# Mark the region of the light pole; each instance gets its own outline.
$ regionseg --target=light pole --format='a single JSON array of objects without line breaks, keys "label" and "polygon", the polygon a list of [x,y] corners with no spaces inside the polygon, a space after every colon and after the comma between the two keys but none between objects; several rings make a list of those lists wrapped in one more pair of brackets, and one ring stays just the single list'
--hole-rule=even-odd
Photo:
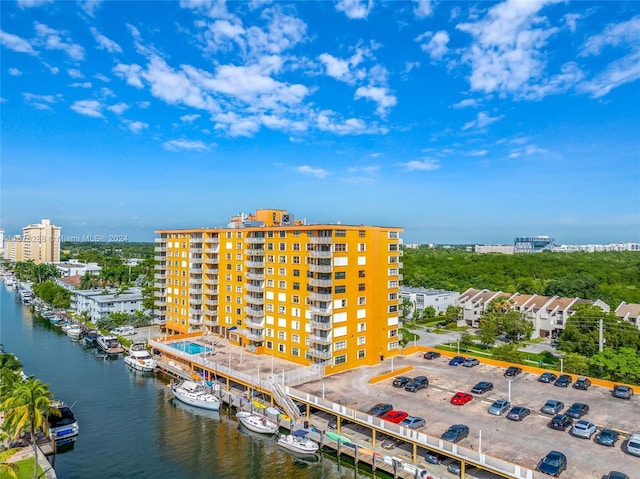
[{"label": "light pole", "polygon": [[509,404],[511,401],[511,385],[512,379],[509,379],[508,382],[508,398]]},{"label": "light pole", "polygon": [[458,337],[457,342],[457,354],[459,357],[460,353],[460,340]]}]

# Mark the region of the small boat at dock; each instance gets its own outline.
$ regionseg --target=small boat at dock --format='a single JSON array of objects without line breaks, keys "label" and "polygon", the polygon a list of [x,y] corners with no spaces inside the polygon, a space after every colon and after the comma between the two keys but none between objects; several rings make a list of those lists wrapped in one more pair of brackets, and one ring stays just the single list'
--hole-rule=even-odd
[{"label": "small boat at dock", "polygon": [[86,346],[91,348],[93,347],[97,347],[97,339],[99,335],[98,331],[94,329],[91,329],[85,334],[84,339],[83,337]]},{"label": "small boat at dock", "polygon": [[116,356],[120,354],[124,353],[124,348],[115,336],[109,335],[98,335],[96,341],[97,347],[109,356]]},{"label": "small boat at dock", "polygon": [[142,341],[133,341],[130,347],[128,354],[124,359],[125,364],[135,370],[143,372],[150,372],[154,371],[156,367],[156,363],[148,351],[146,343]]},{"label": "small boat at dock", "polygon": [[297,454],[315,454],[319,448],[319,444],[307,437],[308,431],[298,430],[291,434],[286,434],[280,435],[277,441],[278,445]]},{"label": "small boat at dock", "polygon": [[73,340],[79,340],[82,336],[84,332],[83,327],[79,324],[72,324],[66,329],[66,333],[69,338]]},{"label": "small boat at dock", "polygon": [[264,434],[276,434],[279,430],[279,425],[263,416],[248,412],[240,411],[236,415],[242,425],[251,431]]},{"label": "small boat at dock", "polygon": [[207,391],[207,390],[203,384],[189,380],[186,380],[176,385],[172,385],[172,391],[176,399],[186,404],[196,407],[213,411],[219,411],[222,402],[214,395]]}]

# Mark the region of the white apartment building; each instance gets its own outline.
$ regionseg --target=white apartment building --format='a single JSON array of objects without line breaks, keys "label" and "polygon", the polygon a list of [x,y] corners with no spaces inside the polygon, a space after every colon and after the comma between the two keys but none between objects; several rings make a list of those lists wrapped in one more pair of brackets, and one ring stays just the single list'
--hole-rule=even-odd
[{"label": "white apartment building", "polygon": [[399,291],[400,303],[405,299],[409,300],[412,304],[412,308],[407,319],[412,318],[415,310],[421,314],[424,309],[431,306],[435,309],[436,315],[444,314],[449,306],[457,306],[458,300],[460,293],[455,291],[449,291],[433,289],[408,287],[401,286]]},{"label": "white apartment building", "polygon": [[626,321],[630,322],[640,328],[640,304],[634,303],[621,302],[619,306],[615,310],[615,314],[620,318]]},{"label": "white apartment building", "polygon": [[114,291],[104,294],[102,289],[80,290],[74,291],[71,301],[71,307],[79,314],[87,312],[91,321],[95,321],[115,312],[130,313],[143,310],[142,302],[143,298],[141,288],[129,288],[129,290],[123,293],[118,293]]},{"label": "white apartment building", "polygon": [[61,274],[61,277],[82,276],[86,273],[94,275],[99,275],[102,267],[95,263],[90,262],[85,264],[86,263],[81,263],[76,260],[72,259],[67,262],[61,263],[56,263],[56,267]]}]

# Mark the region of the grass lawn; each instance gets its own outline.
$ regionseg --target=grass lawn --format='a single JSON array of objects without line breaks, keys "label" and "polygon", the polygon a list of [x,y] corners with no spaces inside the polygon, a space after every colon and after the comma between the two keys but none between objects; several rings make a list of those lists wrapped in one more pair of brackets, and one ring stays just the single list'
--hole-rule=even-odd
[{"label": "grass lawn", "polygon": [[[17,475],[18,479],[33,479],[34,471],[34,463],[35,459],[32,457],[17,462],[14,464],[18,465],[18,471]],[[38,473],[39,477],[44,472],[42,468],[38,464]],[[3,474],[1,477],[9,477]]]}]

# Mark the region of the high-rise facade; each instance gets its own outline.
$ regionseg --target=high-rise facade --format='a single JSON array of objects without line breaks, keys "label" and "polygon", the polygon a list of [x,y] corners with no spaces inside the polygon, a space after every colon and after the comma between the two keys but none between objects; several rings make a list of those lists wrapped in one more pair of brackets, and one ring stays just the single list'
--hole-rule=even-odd
[{"label": "high-rise facade", "polygon": [[22,240],[23,244],[23,252],[22,250],[23,261],[32,260],[37,264],[44,263],[55,263],[60,262],[60,236],[61,228],[57,226],[52,225],[49,219],[42,219],[41,223],[28,225],[23,228]]},{"label": "high-rise facade", "polygon": [[400,239],[401,228],[331,224],[307,224],[283,210],[258,210],[255,214],[234,216],[227,228],[206,228],[156,231],[156,286],[154,314],[170,334],[212,331],[253,352],[272,355],[303,364],[325,362],[339,370],[378,363],[384,356],[397,354],[398,345],[398,303],[401,262]]}]

